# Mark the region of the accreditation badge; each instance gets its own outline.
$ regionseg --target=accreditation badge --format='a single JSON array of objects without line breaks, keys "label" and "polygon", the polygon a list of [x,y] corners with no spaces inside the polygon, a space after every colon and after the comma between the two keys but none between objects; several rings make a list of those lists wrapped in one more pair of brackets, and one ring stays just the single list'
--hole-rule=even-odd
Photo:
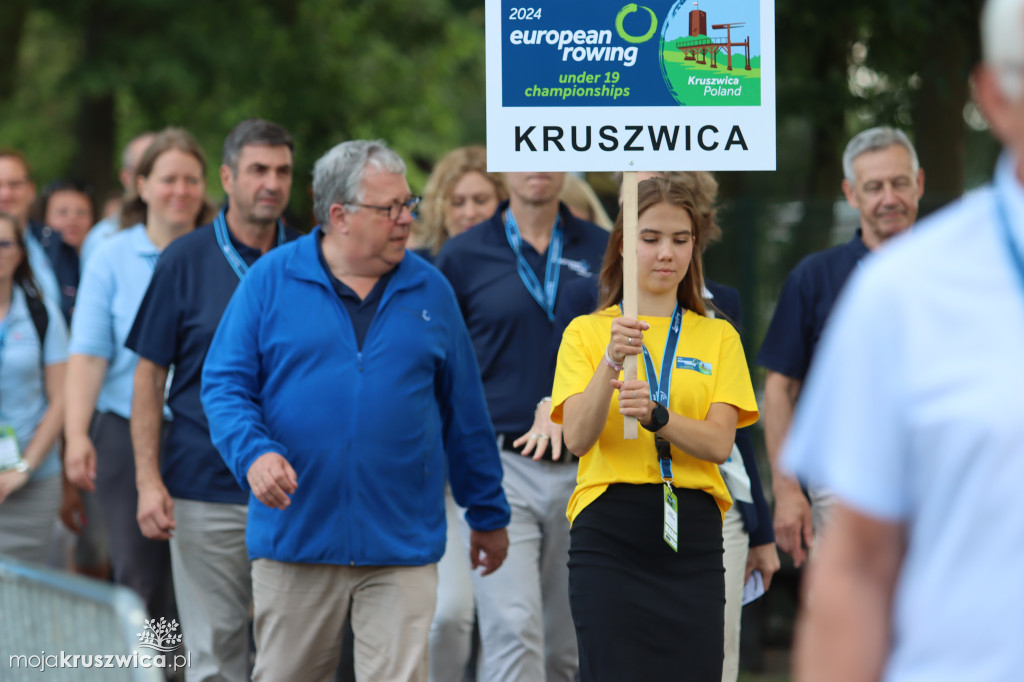
[{"label": "accreditation badge", "polygon": [[8,425],[0,426],[0,471],[15,468],[22,460],[21,454],[16,434],[12,426]]},{"label": "accreditation badge", "polygon": [[671,547],[673,551],[678,552],[678,500],[670,485],[666,482],[664,485],[664,526],[663,537],[667,544]]}]

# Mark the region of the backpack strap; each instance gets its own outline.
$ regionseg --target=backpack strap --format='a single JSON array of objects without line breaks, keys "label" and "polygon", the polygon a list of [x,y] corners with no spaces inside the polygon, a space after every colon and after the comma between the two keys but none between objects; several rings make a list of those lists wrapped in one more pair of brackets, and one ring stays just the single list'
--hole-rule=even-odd
[{"label": "backpack strap", "polygon": [[40,296],[39,292],[30,286],[23,287],[28,309],[39,338],[40,348],[40,364],[45,367],[45,362],[44,353],[46,334],[49,322],[49,316],[45,304]]}]

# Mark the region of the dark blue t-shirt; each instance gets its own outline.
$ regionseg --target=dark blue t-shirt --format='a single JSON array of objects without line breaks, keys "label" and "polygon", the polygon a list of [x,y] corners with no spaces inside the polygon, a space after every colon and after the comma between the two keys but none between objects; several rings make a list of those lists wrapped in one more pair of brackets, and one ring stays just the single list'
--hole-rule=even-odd
[{"label": "dark blue t-shirt", "polygon": [[70,324],[71,315],[75,303],[80,276],[80,264],[79,255],[72,246],[63,241],[61,234],[49,227],[30,220],[28,224],[47,255],[58,283],[60,291],[60,306],[66,323]]},{"label": "dark blue t-shirt", "polygon": [[[505,200],[492,218],[447,241],[436,259],[436,265],[452,284],[473,342],[495,431],[499,433],[522,434],[532,425],[537,401],[551,393],[556,359],[557,339],[560,332],[528,291],[518,274],[515,255],[506,238],[503,216],[509,204]],[[594,224],[574,218],[564,205],[559,205],[564,239],[555,312],[557,318],[566,287],[575,280],[592,278],[596,285],[609,234]],[[521,253],[540,281],[544,281],[547,252],[539,253],[524,240]]]},{"label": "dark blue t-shirt", "polygon": [[[165,425],[166,437],[161,459],[161,471],[166,487],[173,497],[209,502],[245,504],[248,499],[210,441],[208,423],[200,401],[201,375],[203,363],[222,315],[240,280],[220,249],[211,223],[171,242],[161,256],[126,342],[127,347],[157,365],[174,369],[167,402],[173,414],[173,420]],[[251,266],[261,254],[237,241],[229,231],[231,243],[245,263]],[[286,240],[291,241],[299,235],[286,227]]]},{"label": "dark blue t-shirt", "polygon": [[361,299],[355,291],[334,276],[323,255],[322,243],[323,233],[321,232],[316,244],[318,259],[334,289],[345,307],[352,324],[358,348],[362,350],[364,341],[388,283],[398,266],[396,266],[380,277],[365,299]]},{"label": "dark blue t-shirt", "polygon": [[835,301],[850,275],[869,250],[863,242],[859,228],[856,235],[845,244],[812,254],[800,261],[786,279],[771,322],[757,357],[757,364],[791,378],[803,381],[811,364],[815,350]]}]

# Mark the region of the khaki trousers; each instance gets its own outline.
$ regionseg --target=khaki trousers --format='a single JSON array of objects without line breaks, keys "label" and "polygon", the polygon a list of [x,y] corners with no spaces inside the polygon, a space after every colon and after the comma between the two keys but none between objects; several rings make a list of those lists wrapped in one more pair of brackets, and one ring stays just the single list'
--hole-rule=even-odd
[{"label": "khaki trousers", "polygon": [[736,682],[739,671],[740,639],[744,577],[749,547],[749,536],[744,527],[742,516],[735,503],[726,514],[723,526],[723,560],[725,571],[725,611],[724,654],[722,682]]},{"label": "khaki trousers", "polygon": [[255,611],[254,624],[257,653],[253,678],[254,682],[319,681],[329,682],[334,679],[339,660],[343,627],[351,605],[356,679],[360,682],[424,682],[427,678],[427,642],[436,601],[437,581],[436,563],[423,566],[372,567],[284,563],[266,559],[258,559],[252,562],[252,580]]}]

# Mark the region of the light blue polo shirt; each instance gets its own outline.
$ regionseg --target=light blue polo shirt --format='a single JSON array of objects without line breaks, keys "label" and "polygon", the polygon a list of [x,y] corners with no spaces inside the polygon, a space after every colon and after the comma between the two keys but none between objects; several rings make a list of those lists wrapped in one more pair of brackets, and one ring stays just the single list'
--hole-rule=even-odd
[{"label": "light blue polo shirt", "polygon": [[138,356],[124,346],[142,299],[149,285],[160,251],[147,235],[142,223],[116,233],[101,243],[86,264],[81,279],[71,329],[69,353],[88,355],[107,359],[108,368],[95,410],[115,413],[126,419],[130,417],[133,388],[133,378]]},{"label": "light blue polo shirt", "polygon": [[120,213],[116,213],[97,222],[90,230],[83,241],[80,253],[80,262],[83,267],[99,246],[118,231],[120,219]]},{"label": "light blue polo shirt", "polygon": [[[4,340],[0,346],[0,424],[13,426],[22,453],[29,443],[48,407],[43,367],[66,362],[68,337],[65,323],[59,307],[49,300],[44,299],[49,318],[42,350],[44,363],[40,362],[40,343],[38,334],[26,302],[25,294],[19,286],[14,286],[8,315],[0,323],[5,329],[1,334]],[[61,467],[56,444],[32,475],[32,480],[58,474]]]},{"label": "light blue polo shirt", "polygon": [[887,682],[998,682],[1021,679],[1024,657],[1019,635],[1024,631],[1024,509],[1019,500],[1024,474],[1024,422],[1019,411],[1024,380],[1024,284],[1014,266],[999,205],[1003,206],[1018,249],[1024,244],[1024,189],[1016,175],[1017,160],[1007,155],[1000,160],[993,186],[972,193],[921,221],[912,232],[894,238],[855,273],[832,315],[799,402],[783,463],[811,485],[829,487],[840,501],[868,517],[904,526],[907,544],[892,604],[892,647],[881,679]]}]

